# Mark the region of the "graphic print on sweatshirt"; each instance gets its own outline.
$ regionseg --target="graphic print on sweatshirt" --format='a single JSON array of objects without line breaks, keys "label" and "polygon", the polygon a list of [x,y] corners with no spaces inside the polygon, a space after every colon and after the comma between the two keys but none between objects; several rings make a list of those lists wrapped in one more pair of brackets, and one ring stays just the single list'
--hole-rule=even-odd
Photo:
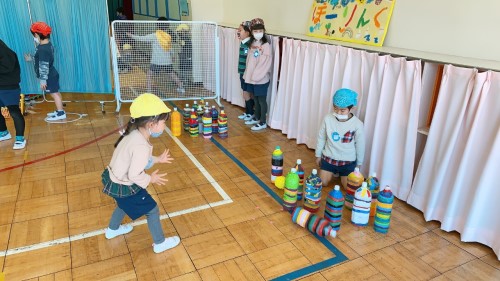
[{"label": "graphic print on sweatshirt", "polygon": [[338,132],[333,132],[332,135],[332,140],[335,142],[341,141],[343,143],[350,143],[354,139],[355,131],[349,131],[345,133],[343,137],[342,138]]}]

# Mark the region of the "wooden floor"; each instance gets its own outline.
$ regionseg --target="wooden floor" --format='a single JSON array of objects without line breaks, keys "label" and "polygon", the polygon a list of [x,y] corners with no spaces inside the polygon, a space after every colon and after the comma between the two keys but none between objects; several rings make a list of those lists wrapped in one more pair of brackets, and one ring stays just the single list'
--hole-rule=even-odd
[{"label": "wooden floor", "polygon": [[[162,221],[165,234],[181,236],[181,245],[161,254],[153,254],[151,237],[145,224],[136,226],[130,234],[107,241],[102,233],[93,237],[91,233],[106,227],[114,206],[113,200],[101,193],[100,174],[111,158],[117,134],[92,142],[128,121],[127,117],[113,114],[114,104],[106,104],[107,113],[103,115],[97,102],[89,103],[67,103],[67,111],[88,114],[77,121],[65,124],[47,124],[43,119],[46,113],[53,110],[53,103],[38,103],[26,120],[27,149],[13,152],[11,140],[0,143],[0,169],[17,165],[26,165],[0,172],[0,254],[0,268],[7,280],[265,280],[277,278],[321,262],[335,260],[335,254],[318,239],[302,228],[292,223],[289,213],[281,211],[281,206],[248,174],[211,141],[182,135],[180,141],[234,202],[196,211],[190,209],[223,200],[221,195],[179,146],[166,134],[154,142],[154,153],[159,154],[166,146],[172,152],[176,162],[157,166],[169,173],[167,186],[150,186],[148,190],[158,202],[162,214],[178,214]],[[459,234],[440,231],[438,222],[425,222],[422,213],[403,202],[396,200],[389,235],[375,233],[372,227],[358,228],[350,224],[350,212],[345,210],[342,226],[337,238],[326,241],[344,254],[349,260],[326,268],[318,264],[318,271],[300,280],[500,280],[500,263],[490,248],[477,243],[460,243]],[[240,108],[225,104],[229,117],[229,139],[215,139],[273,191],[282,194],[272,186],[269,179],[271,151],[279,144],[285,152],[285,166],[290,167],[297,158],[302,159],[308,175],[315,165],[313,151],[288,139],[278,131],[268,129],[263,132],[253,133],[235,117],[241,113]],[[104,98],[100,96],[65,95],[66,100]],[[37,249],[56,240],[59,244]],[[125,116],[129,108],[126,104],[121,110]],[[30,164],[35,160],[54,155],[48,159]],[[67,119],[74,120],[79,116],[70,114]],[[9,130],[13,133],[13,124],[8,120]],[[26,249],[20,254],[11,250]],[[322,191],[326,196],[331,186]]]}]

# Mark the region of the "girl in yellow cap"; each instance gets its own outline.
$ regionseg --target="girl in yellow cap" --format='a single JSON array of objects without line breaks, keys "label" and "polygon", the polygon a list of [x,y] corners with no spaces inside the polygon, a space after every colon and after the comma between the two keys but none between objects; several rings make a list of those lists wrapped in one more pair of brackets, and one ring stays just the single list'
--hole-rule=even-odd
[{"label": "girl in yellow cap", "polygon": [[126,214],[134,221],[145,214],[147,218],[148,227],[154,241],[153,248],[154,253],[160,253],[178,245],[181,239],[177,236],[165,238],[161,225],[159,215],[159,210],[156,202],[146,190],[150,183],[161,185],[166,183],[166,173],[161,174],[156,170],[150,174],[145,172],[156,163],[170,163],[174,159],[170,157],[168,149],[158,157],[152,156],[153,146],[148,139],[159,137],[165,129],[165,123],[168,119],[171,111],[160,98],[152,94],[145,94],[141,95],[134,100],[130,107],[131,117],[124,132],[116,143],[112,158],[109,164],[102,174],[103,192],[115,199],[117,206],[113,213],[108,227],[105,232],[105,238],[111,239],[117,236],[128,233],[133,229],[132,225],[120,225]]}]

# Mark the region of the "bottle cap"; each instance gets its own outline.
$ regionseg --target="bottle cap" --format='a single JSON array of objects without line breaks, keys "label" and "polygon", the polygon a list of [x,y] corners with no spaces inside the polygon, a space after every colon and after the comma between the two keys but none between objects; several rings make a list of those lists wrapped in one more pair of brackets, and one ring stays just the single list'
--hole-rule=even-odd
[{"label": "bottle cap", "polygon": [[274,149],[279,150],[280,148],[280,146],[276,146],[276,148]]},{"label": "bottle cap", "polygon": [[177,107],[174,107],[174,111],[177,111],[178,110]]},{"label": "bottle cap", "polygon": [[358,172],[360,171],[358,167],[355,167],[355,170],[353,171]]},{"label": "bottle cap", "polygon": [[197,104],[197,101],[195,99],[194,104]]},{"label": "bottle cap", "polygon": [[386,185],[386,188],[385,186],[384,191],[391,191],[391,189],[389,185]]},{"label": "bottle cap", "polygon": [[224,114],[225,113],[224,110],[221,110],[221,114]]},{"label": "bottle cap", "polygon": [[215,105],[212,105],[213,110],[215,107]]},{"label": "bottle cap", "polygon": [[329,236],[334,237],[332,238],[336,238],[337,233],[336,230],[331,230],[329,234]]},{"label": "bottle cap", "polygon": [[209,112],[208,109],[209,108],[205,109],[205,113],[208,113]]},{"label": "bottle cap", "polygon": [[291,172],[294,173],[296,173],[296,169],[295,168],[291,168]]},{"label": "bottle cap", "polygon": [[303,163],[302,162],[301,159],[297,159],[297,162],[295,162],[299,165]]},{"label": "bottle cap", "polygon": [[372,172],[371,176],[374,177],[378,176],[377,175],[376,172]]},{"label": "bottle cap", "polygon": [[209,106],[209,102],[204,103],[207,105],[205,106]]},{"label": "bottle cap", "polygon": [[340,190],[340,186],[339,185],[335,185],[334,188],[334,190],[339,191]]},{"label": "bottle cap", "polygon": [[184,105],[186,106],[187,109],[189,106],[189,104]]},{"label": "bottle cap", "polygon": [[191,111],[194,112],[196,110],[193,108],[191,108]]},{"label": "bottle cap", "polygon": [[313,169],[312,172],[313,175],[316,175],[317,173],[317,169]]},{"label": "bottle cap", "polygon": [[362,187],[367,188],[367,182],[362,182]]}]

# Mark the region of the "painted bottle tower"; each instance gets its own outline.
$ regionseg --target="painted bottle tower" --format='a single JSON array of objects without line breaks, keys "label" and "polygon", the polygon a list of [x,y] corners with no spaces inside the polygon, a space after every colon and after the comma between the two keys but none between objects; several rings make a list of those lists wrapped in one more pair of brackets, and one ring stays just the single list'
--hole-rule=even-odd
[{"label": "painted bottle tower", "polygon": [[172,135],[176,137],[181,136],[182,128],[182,115],[178,111],[177,107],[174,107],[174,111],[172,112],[171,119],[171,127]]},{"label": "painted bottle tower", "polygon": [[345,207],[350,210],[352,210],[355,192],[362,184],[364,180],[364,176],[360,172],[359,168],[356,167],[354,171],[349,174],[347,180],[347,186],[345,196]]},{"label": "painted bottle tower", "polygon": [[285,188],[283,196],[283,209],[289,212],[292,212],[293,210],[297,205],[297,191],[299,183],[299,178],[296,172],[296,168],[292,168],[290,172],[286,175],[285,182]]},{"label": "painted bottle tower", "polygon": [[271,183],[275,183],[276,178],[283,175],[283,164],[284,158],[283,153],[280,148],[280,146],[276,146],[276,147],[272,154],[272,162],[271,179]]},{"label": "painted bottle tower", "polygon": [[296,166],[297,173],[299,177],[299,185],[297,195],[297,200],[300,201],[303,199],[304,185],[304,174],[305,174],[301,159],[297,159]]},{"label": "painted bottle tower", "polygon": [[326,201],[324,216],[325,219],[328,220],[333,229],[337,231],[340,229],[342,217],[342,213],[344,204],[344,198],[339,185],[335,185],[333,190],[329,192]]},{"label": "painted bottle tower", "polygon": [[311,175],[305,180],[304,205],[304,209],[305,209],[312,213],[316,213],[319,210],[321,202],[322,187],[322,183],[321,179],[317,174],[317,170],[313,168]]}]

